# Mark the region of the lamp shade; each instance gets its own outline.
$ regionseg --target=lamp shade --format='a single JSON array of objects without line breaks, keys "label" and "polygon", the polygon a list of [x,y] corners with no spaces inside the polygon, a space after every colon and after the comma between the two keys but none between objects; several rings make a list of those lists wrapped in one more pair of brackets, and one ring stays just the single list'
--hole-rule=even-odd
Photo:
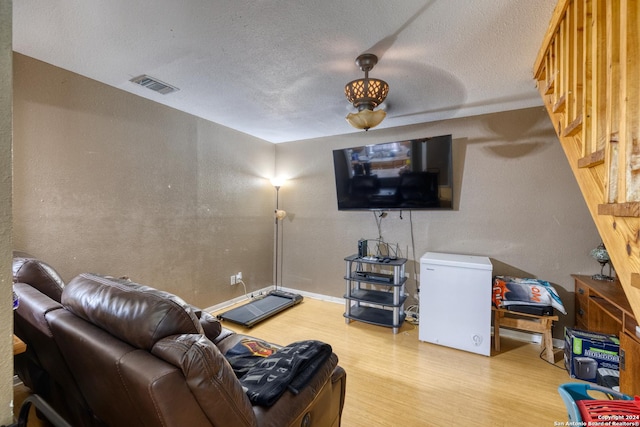
[{"label": "lamp shade", "polygon": [[386,115],[385,110],[376,110],[376,111],[365,109],[355,113],[349,113],[346,117],[346,119],[354,128],[367,130],[376,126],[380,124]]},{"label": "lamp shade", "polygon": [[601,244],[590,252],[591,256],[599,262],[606,262],[610,261],[609,255],[608,252],[605,247],[602,243]]},{"label": "lamp shade", "polygon": [[356,108],[360,110],[364,108],[372,110],[379,105],[386,99],[389,89],[388,84],[382,80],[369,78],[365,78],[349,82],[345,87],[345,95],[350,103]]},{"label": "lamp shade", "polygon": [[279,188],[282,186],[285,180],[284,178],[274,177],[275,178],[271,178],[270,182],[274,187]]},{"label": "lamp shade", "polygon": [[[613,281],[613,277],[611,275],[611,261],[607,250],[603,242],[590,252],[590,255],[601,265],[601,269],[600,273],[592,276],[593,279],[598,280]],[[609,275],[604,275],[604,267],[608,264],[609,266]]]}]

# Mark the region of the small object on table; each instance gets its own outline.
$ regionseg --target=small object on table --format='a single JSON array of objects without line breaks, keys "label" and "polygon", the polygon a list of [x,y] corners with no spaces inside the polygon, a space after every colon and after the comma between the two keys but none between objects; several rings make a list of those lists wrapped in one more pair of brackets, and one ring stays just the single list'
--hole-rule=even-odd
[{"label": "small object on table", "polygon": [[[600,273],[592,276],[592,279],[596,280],[607,281],[613,281],[611,263],[609,255],[604,244],[602,243],[590,252],[591,256],[601,265],[601,269]],[[609,274],[607,275],[604,274],[604,267],[608,264],[609,266]]]}]

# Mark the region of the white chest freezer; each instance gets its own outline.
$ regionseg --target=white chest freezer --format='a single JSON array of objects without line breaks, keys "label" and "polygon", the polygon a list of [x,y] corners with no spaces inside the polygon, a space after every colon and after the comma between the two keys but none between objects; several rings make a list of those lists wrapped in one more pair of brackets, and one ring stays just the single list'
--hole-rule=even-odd
[{"label": "white chest freezer", "polygon": [[492,282],[492,265],[488,257],[428,252],[420,258],[419,340],[489,356],[491,349],[491,304]]}]

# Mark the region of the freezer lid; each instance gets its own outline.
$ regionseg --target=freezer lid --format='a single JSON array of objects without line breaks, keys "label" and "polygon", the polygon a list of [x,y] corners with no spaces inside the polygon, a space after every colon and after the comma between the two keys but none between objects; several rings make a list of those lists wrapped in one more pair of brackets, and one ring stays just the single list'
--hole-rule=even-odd
[{"label": "freezer lid", "polygon": [[421,264],[439,265],[486,270],[492,270],[492,265],[488,257],[457,254],[453,254],[430,252],[426,252],[420,259]]}]

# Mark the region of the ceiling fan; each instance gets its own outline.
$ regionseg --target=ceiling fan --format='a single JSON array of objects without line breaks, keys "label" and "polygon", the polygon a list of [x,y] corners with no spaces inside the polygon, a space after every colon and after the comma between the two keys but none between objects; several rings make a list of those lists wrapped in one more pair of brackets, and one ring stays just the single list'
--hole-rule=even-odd
[{"label": "ceiling fan", "polygon": [[379,125],[386,116],[386,112],[382,108],[375,109],[383,103],[389,93],[389,86],[384,80],[369,78],[368,74],[378,62],[378,56],[370,52],[374,51],[382,55],[392,46],[397,39],[399,34],[419,17],[433,4],[435,0],[428,1],[395,31],[372,46],[367,52],[360,55],[356,58],[355,63],[365,74],[364,78],[351,81],[345,87],[345,94],[348,101],[359,111],[355,113],[349,113],[345,118],[354,128],[367,130]]},{"label": "ceiling fan", "polygon": [[359,111],[356,113],[349,113],[345,118],[354,128],[367,130],[380,124],[387,114],[383,109],[373,110],[377,107],[385,100],[389,91],[389,86],[385,81],[373,78],[369,78],[369,73],[378,62],[378,58],[375,54],[369,53],[365,53],[358,56],[355,61],[356,64],[365,74],[364,78],[351,81],[345,87],[345,94],[348,101]]}]

